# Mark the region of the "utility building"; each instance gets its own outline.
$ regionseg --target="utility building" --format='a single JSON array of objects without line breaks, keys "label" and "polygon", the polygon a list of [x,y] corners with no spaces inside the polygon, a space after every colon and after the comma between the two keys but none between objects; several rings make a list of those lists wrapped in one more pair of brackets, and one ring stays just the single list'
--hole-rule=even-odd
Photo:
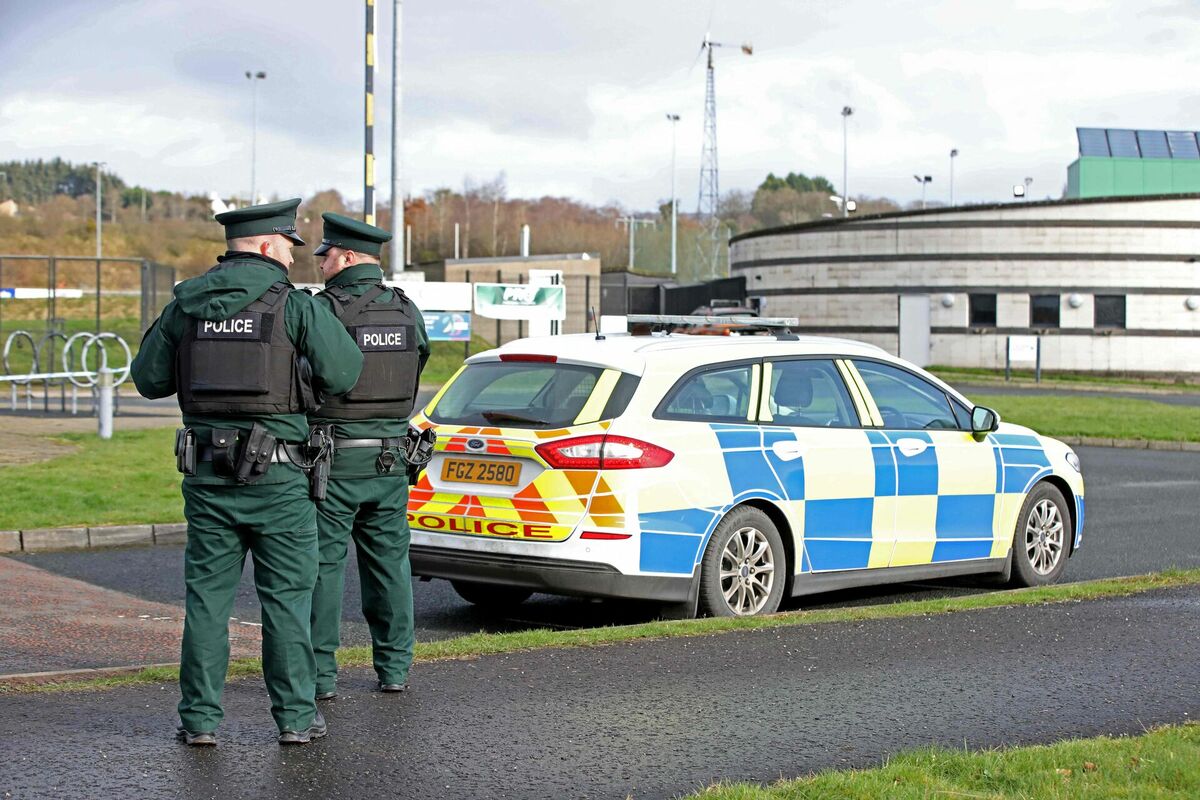
[{"label": "utility building", "polygon": [[1080,156],[1068,166],[1067,198],[1087,198],[1200,193],[1200,147],[1197,140],[1198,133],[1193,131],[1139,130],[1128,129],[1076,128]]}]

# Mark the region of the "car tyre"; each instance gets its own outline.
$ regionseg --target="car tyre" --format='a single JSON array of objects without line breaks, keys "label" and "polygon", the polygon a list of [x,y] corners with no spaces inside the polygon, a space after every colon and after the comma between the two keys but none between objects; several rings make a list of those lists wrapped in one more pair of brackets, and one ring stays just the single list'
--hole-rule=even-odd
[{"label": "car tyre", "polygon": [[1043,482],[1036,485],[1027,496],[1017,520],[1011,555],[1013,585],[1027,587],[1046,585],[1057,582],[1065,570],[1072,535],[1071,519],[1065,499],[1059,489],[1049,483]]},{"label": "car tyre", "polygon": [[525,588],[462,580],[452,580],[451,583],[456,593],[464,600],[470,603],[490,610],[507,608],[521,604],[532,595],[533,591]]},{"label": "car tyre", "polygon": [[787,555],[778,528],[764,512],[751,506],[740,506],[726,515],[716,527],[702,560],[699,596],[701,613],[717,617],[754,616],[773,613],[778,609],[783,597],[788,571]]}]

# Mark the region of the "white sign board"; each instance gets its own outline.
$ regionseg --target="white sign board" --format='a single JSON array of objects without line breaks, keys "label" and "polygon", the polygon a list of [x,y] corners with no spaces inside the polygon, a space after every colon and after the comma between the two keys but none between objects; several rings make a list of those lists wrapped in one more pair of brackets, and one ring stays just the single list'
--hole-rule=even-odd
[{"label": "white sign board", "polygon": [[470,311],[472,307],[472,295],[471,284],[463,282],[428,282],[406,281],[385,281],[386,285],[399,287],[421,310],[456,311]]},{"label": "white sign board", "polygon": [[[416,305],[421,311],[470,311],[472,307],[472,297],[471,284],[458,282],[392,281],[384,279],[385,285],[400,288]],[[309,283],[296,283],[295,287],[317,293],[324,290],[325,284]]]},{"label": "white sign board", "polygon": [[1036,362],[1038,350],[1038,336],[1020,335],[1022,336],[1010,336],[1008,340],[1008,358],[1010,362]]}]

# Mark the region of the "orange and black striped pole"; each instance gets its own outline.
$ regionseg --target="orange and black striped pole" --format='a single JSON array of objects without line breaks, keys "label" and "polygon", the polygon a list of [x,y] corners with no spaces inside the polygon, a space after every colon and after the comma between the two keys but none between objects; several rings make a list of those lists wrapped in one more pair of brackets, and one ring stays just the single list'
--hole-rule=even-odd
[{"label": "orange and black striped pole", "polygon": [[374,76],[376,56],[375,26],[376,12],[374,0],[366,0],[365,98],[364,165],[364,222],[375,225],[375,199],[374,195],[375,183],[374,154]]}]

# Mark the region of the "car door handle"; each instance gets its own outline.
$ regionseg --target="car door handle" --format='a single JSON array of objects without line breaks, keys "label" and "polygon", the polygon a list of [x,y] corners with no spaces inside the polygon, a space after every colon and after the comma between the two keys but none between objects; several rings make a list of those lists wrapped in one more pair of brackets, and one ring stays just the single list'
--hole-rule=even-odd
[{"label": "car door handle", "polygon": [[911,457],[924,452],[928,448],[929,442],[914,438],[901,438],[896,441],[896,446],[903,455],[907,457]]},{"label": "car door handle", "polygon": [[803,447],[798,441],[777,441],[772,444],[772,449],[775,455],[783,461],[791,461],[800,458],[803,453]]}]

